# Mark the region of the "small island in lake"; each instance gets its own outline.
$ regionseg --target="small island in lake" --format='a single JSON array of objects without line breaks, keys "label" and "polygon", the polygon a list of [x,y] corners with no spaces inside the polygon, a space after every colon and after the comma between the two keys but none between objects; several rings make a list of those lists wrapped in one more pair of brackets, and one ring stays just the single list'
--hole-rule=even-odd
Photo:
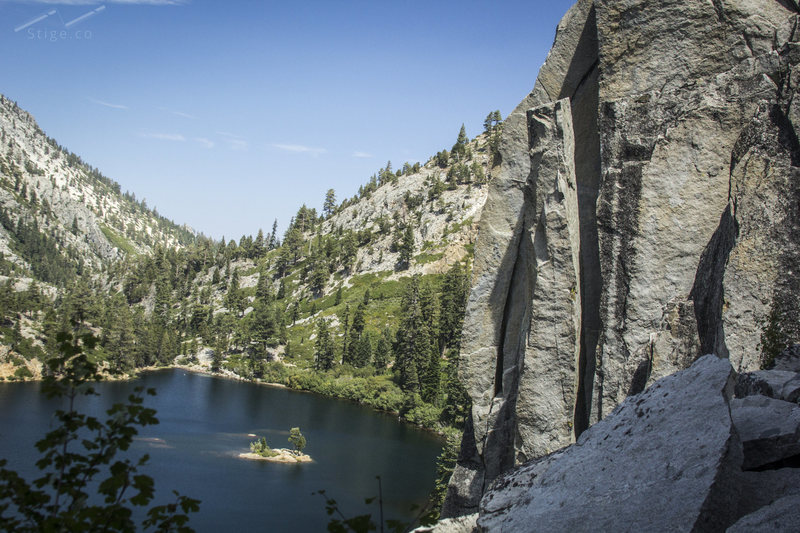
[{"label": "small island in lake", "polygon": [[255,460],[261,460],[284,463],[310,462],[314,461],[309,455],[302,453],[307,441],[298,428],[292,428],[288,440],[294,446],[294,450],[284,449],[274,449],[270,448],[264,436],[250,443],[250,453],[239,453],[240,458]]}]

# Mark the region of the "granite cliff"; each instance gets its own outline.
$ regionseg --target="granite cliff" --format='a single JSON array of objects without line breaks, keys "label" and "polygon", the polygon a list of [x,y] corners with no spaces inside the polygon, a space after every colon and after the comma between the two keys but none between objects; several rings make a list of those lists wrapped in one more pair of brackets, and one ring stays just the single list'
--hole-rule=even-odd
[{"label": "granite cliff", "polygon": [[728,359],[735,373],[767,368],[784,348],[800,341],[800,279],[795,271],[800,263],[800,99],[799,5],[793,0],[579,0],[562,19],[552,48],[532,90],[506,120],[500,148],[502,163],[491,185],[480,223],[459,368],[473,406],[442,516],[474,514],[491,483],[517,467],[568,446],[625,400],[663,377],[686,368],[705,353]]}]

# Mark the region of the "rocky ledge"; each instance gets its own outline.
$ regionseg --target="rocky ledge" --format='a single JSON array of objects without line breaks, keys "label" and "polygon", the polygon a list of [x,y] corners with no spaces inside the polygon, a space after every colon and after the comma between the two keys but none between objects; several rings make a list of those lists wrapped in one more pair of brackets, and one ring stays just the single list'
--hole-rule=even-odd
[{"label": "rocky ledge", "polygon": [[478,515],[443,522],[434,531],[530,531],[533,523],[538,531],[799,531],[800,463],[800,405],[757,394],[734,399],[738,378],[728,359],[707,355],[697,360],[690,368],[661,379],[642,393],[629,397],[607,417],[584,432],[576,443],[537,459],[497,478],[481,499]]}]

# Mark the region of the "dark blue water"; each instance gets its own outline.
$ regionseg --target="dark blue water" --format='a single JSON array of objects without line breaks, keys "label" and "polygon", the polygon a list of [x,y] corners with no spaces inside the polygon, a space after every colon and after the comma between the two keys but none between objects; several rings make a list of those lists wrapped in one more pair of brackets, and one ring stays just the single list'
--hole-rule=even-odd
[{"label": "dark blue water", "polygon": [[[156,408],[160,424],[142,429],[132,450],[137,456],[147,453],[152,459],[142,471],[154,478],[157,489],[156,503],[170,502],[171,490],[202,500],[200,512],[192,515],[191,525],[199,531],[322,531],[328,522],[323,499],[310,493],[324,488],[348,516],[370,512],[378,519],[377,507],[364,505],[364,498],[377,495],[376,475],[382,476],[385,515],[404,520],[414,516],[411,506],[423,503],[433,484],[436,459],[442,444],[435,436],[399,423],[396,419],[353,404],[305,393],[218,378],[176,370],[150,372],[133,382],[101,383],[97,388],[102,396],[78,408],[98,415],[111,403],[124,401],[135,385],[157,388],[158,396],[146,398],[146,405]],[[57,404],[39,393],[39,383],[0,383],[0,457],[9,459],[9,466],[32,480],[38,472],[33,465],[38,455],[33,445],[52,425],[52,413]],[[280,464],[240,459],[238,453],[249,451],[250,434],[264,435],[272,448],[291,447],[287,441],[289,428],[299,426],[307,439],[306,451],[316,462],[308,464]]]}]

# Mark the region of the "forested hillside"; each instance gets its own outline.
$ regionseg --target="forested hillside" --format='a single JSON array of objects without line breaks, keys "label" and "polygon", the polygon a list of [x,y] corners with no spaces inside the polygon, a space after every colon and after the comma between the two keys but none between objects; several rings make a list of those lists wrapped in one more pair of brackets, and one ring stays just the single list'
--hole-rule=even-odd
[{"label": "forested hillside", "polygon": [[[0,376],[21,378],[38,375],[41,360],[53,351],[51,331],[83,315],[64,311],[69,307],[78,307],[84,297],[106,294],[110,287],[101,284],[101,275],[117,268],[121,262],[149,255],[158,247],[177,250],[196,241],[197,237],[192,230],[175,224],[150,209],[132,193],[122,193],[119,184],[104,176],[44,133],[32,117],[14,102],[0,95],[0,299],[2,344],[0,348]],[[61,311],[56,314],[53,304]]]},{"label": "forested hillside", "polygon": [[321,211],[302,205],[281,235],[275,220],[269,231],[218,242],[197,235],[163,218],[44,135],[30,116],[7,99],[2,99],[2,209],[3,283],[0,289],[3,376],[9,380],[39,376],[42,361],[55,351],[55,333],[64,330],[91,331],[102,339],[93,355],[111,372],[129,373],[144,367],[179,364],[249,379],[273,382],[357,401],[386,411],[399,412],[406,420],[435,429],[461,425],[467,400],[456,379],[456,366],[476,225],[496,158],[501,122],[498,111],[487,115],[484,133],[470,141],[462,127],[452,147],[441,151],[424,163],[387,164],[368,179],[355,196],[338,201],[332,188],[320,202]]}]

